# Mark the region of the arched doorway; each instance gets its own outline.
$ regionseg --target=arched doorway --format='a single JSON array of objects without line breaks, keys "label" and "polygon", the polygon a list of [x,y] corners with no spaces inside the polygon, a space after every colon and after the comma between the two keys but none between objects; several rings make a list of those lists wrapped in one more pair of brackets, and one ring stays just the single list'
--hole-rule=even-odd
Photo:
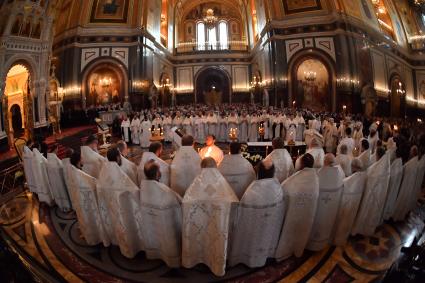
[{"label": "arched doorway", "polygon": [[20,137],[24,135],[28,140],[30,133],[27,124],[30,123],[26,120],[31,118],[32,114],[28,114],[31,108],[28,104],[33,102],[30,100],[30,73],[28,67],[22,63],[16,63],[9,69],[6,78],[5,96],[3,100],[4,106],[3,105],[4,113],[5,129],[9,136],[9,144],[13,143],[14,138]]},{"label": "arched doorway", "polygon": [[313,110],[314,111],[331,111],[333,106],[331,93],[332,79],[331,73],[326,65],[320,59],[308,56],[310,57],[304,57],[296,61],[292,70],[292,96],[296,106]]},{"label": "arched doorway", "polygon": [[403,83],[398,75],[395,75],[391,80],[391,84],[390,105],[390,113],[391,117],[404,117],[405,115],[405,99],[406,99],[405,95],[406,95],[405,87]]},{"label": "arched doorway", "polygon": [[20,137],[22,134],[23,127],[22,118],[22,114],[20,106],[16,104],[14,104],[10,109],[10,113],[12,125],[12,130],[13,128],[15,138]]},{"label": "arched doorway", "polygon": [[96,62],[85,71],[83,78],[83,96],[84,102],[83,107],[88,108],[101,105],[103,106],[118,103],[122,105],[128,97],[128,78],[124,67],[114,61],[106,60],[108,61],[100,61]]},{"label": "arched doorway", "polygon": [[207,68],[201,71],[200,71],[196,78],[196,93],[195,102],[210,105],[218,105],[222,103],[227,103],[231,102],[231,87],[230,89],[231,84],[230,79],[227,73],[223,70],[219,68]]}]

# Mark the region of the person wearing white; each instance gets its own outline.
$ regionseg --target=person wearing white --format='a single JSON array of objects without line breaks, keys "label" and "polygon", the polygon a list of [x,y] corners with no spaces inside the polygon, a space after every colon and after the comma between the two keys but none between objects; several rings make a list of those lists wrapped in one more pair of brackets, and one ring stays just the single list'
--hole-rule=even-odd
[{"label": "person wearing white", "polygon": [[377,131],[378,125],[375,123],[373,123],[370,127],[370,133],[368,137],[368,140],[371,151],[371,154],[374,154],[376,150],[378,141],[379,140],[379,136]]},{"label": "person wearing white", "polygon": [[353,138],[351,137],[352,131],[350,127],[347,127],[345,130],[345,138],[342,139],[339,144],[337,148],[337,153],[340,153],[340,149],[342,145],[346,145],[347,149],[347,153],[348,155],[352,155],[355,148],[355,142]]},{"label": "person wearing white", "polygon": [[48,153],[47,160],[47,171],[51,188],[51,192],[55,202],[61,210],[66,212],[71,210],[72,206],[69,195],[67,186],[66,185],[64,177],[64,170],[62,162],[57,156],[56,154],[52,153]]},{"label": "person wearing white", "polygon": [[219,116],[218,121],[219,124],[218,129],[218,133],[217,138],[218,136],[218,141],[223,142],[225,142],[227,139],[228,134],[227,125],[227,118],[226,118],[224,113],[223,113]]},{"label": "person wearing white", "polygon": [[128,149],[127,144],[123,141],[118,141],[117,143],[117,147],[120,152],[121,156],[121,163],[120,167],[134,183],[134,184],[138,185],[140,183],[138,179],[137,172],[137,165],[128,159],[127,160],[128,153]]},{"label": "person wearing white", "polygon": [[184,267],[191,268],[199,263],[203,263],[207,265],[216,276],[223,276],[225,273],[228,249],[230,228],[233,221],[232,209],[238,200],[231,187],[216,168],[215,161],[211,158],[207,158],[202,161],[202,170],[200,174],[188,189],[183,199],[182,251],[182,263]]},{"label": "person wearing white", "polygon": [[338,136],[338,130],[334,122],[334,118],[330,118],[324,129],[324,144],[327,153],[333,153],[336,151]]},{"label": "person wearing white", "polygon": [[403,167],[403,177],[402,181],[397,198],[394,211],[392,216],[395,221],[399,221],[404,220],[407,214],[410,210],[410,206],[409,200],[411,199],[411,195],[414,194],[417,173],[418,171],[418,157],[416,156],[410,159]]},{"label": "person wearing white", "polygon": [[144,167],[147,162],[151,160],[153,160],[159,165],[161,174],[160,182],[166,185],[167,186],[169,186],[170,182],[170,166],[163,160],[159,157],[163,154],[162,153],[163,148],[161,143],[155,142],[156,143],[152,143],[149,147],[149,152],[144,152],[141,160],[137,170],[138,170],[138,177],[139,181],[146,179],[145,175],[144,174]]},{"label": "person wearing white", "polygon": [[258,180],[253,182],[248,188],[244,194],[238,206],[238,216],[235,220],[235,224],[228,262],[232,266],[242,263],[252,268],[264,266],[268,257],[273,258],[278,242],[281,228],[285,214],[285,206],[283,198],[283,192],[280,184],[274,177],[274,167],[272,161],[264,161],[259,165]]},{"label": "person wearing white", "polygon": [[26,146],[24,146],[23,153],[23,163],[25,176],[27,184],[28,187],[31,192],[36,193],[37,191],[37,183],[34,174],[33,165],[34,153]]},{"label": "person wearing white", "polygon": [[209,134],[216,135],[217,131],[218,124],[218,120],[217,118],[212,111],[211,111],[207,117],[206,116],[207,130],[207,134]]},{"label": "person wearing white", "polygon": [[[325,153],[323,149],[320,144],[319,140],[317,138],[313,138],[311,142],[311,146],[307,151],[306,153],[310,154],[313,156],[314,160],[314,168],[318,169],[319,168],[323,167],[324,161]],[[300,170],[302,156],[297,159],[295,166],[296,171]]]},{"label": "person wearing white", "polygon": [[286,120],[285,126],[286,130],[286,141],[295,141],[296,137],[296,123],[295,123],[293,115],[291,114]]},{"label": "person wearing white", "polygon": [[183,197],[186,191],[192,183],[196,176],[198,176],[201,170],[201,159],[199,155],[194,148],[194,140],[192,136],[185,135],[182,139],[182,146],[178,149],[172,162],[170,166],[170,185],[171,189]]},{"label": "person wearing white", "polygon": [[361,142],[363,139],[363,126],[361,122],[356,122],[355,125],[353,136],[354,141],[355,145],[355,151],[358,150],[360,150],[361,146]]},{"label": "person wearing white", "polygon": [[35,193],[37,194],[39,201],[51,205],[54,203],[54,198],[52,194],[52,191],[47,172],[47,160],[35,147],[33,150],[32,168],[33,172],[34,180],[36,184],[36,189]]},{"label": "person wearing white", "polygon": [[131,140],[133,144],[138,145],[140,144],[140,120],[138,115],[136,115],[131,122],[130,128],[131,130]]},{"label": "person wearing white", "polygon": [[[230,116],[229,116],[227,120],[228,126],[228,131],[230,131],[230,129],[236,129],[236,131],[238,134],[239,136],[239,119],[235,112],[232,112]],[[230,142],[231,142],[229,135],[229,133],[227,133],[227,141]]]},{"label": "person wearing white", "polygon": [[242,143],[246,143],[248,142],[249,122],[249,117],[246,112],[243,112],[241,118],[240,116],[239,125],[239,141]]},{"label": "person wearing white", "polygon": [[340,153],[337,155],[336,160],[337,164],[339,164],[343,170],[345,174],[345,177],[347,177],[351,175],[351,168],[352,156],[348,155],[348,150],[346,144],[343,144],[340,148]]},{"label": "person wearing white", "polygon": [[164,118],[163,120],[163,124],[164,130],[163,128],[165,142],[172,142],[173,138],[172,137],[172,130],[171,132],[172,124],[172,119],[169,115],[169,113],[167,113]]},{"label": "person wearing white", "polygon": [[292,159],[288,151],[284,147],[284,142],[282,138],[275,138],[272,142],[273,150],[265,159],[265,161],[270,161],[274,164],[275,170],[275,178],[281,183],[294,173],[294,167]]},{"label": "person wearing white", "polygon": [[121,161],[121,155],[119,151],[115,146],[109,149],[107,154],[108,162],[105,162],[99,175],[99,179],[97,183],[97,196],[100,215],[104,224],[105,230],[112,244],[119,246],[121,254],[128,258],[133,258],[142,248],[141,242],[137,237],[138,230],[136,224],[136,215],[138,212],[138,197],[139,189],[127,175],[120,169]]},{"label": "person wearing white", "polygon": [[364,171],[368,169],[371,164],[371,152],[369,148],[369,143],[367,139],[363,139],[361,142],[361,153],[358,159],[362,162],[363,168]]},{"label": "person wearing white", "polygon": [[109,246],[111,242],[105,231],[104,224],[100,215],[99,210],[96,193],[96,179],[82,171],[71,165],[66,166],[70,166],[65,170],[69,170],[70,185],[70,192],[73,197],[71,198],[73,202],[73,207],[76,213],[79,229],[81,233],[88,245],[96,245],[101,243],[105,246]]},{"label": "person wearing white", "polygon": [[345,245],[350,234],[359,208],[363,193],[364,187],[366,183],[367,174],[363,170],[363,166],[360,160],[354,159],[351,165],[353,174],[351,176],[344,179],[344,188],[342,194],[341,201],[335,223],[333,243],[338,246],[343,246]]},{"label": "person wearing white", "polygon": [[161,259],[171,268],[178,268],[181,264],[181,230],[182,222],[181,197],[175,192],[168,187],[158,181],[160,177],[160,168],[153,160],[145,164],[144,173],[148,178],[141,182],[139,199],[140,205],[140,211],[138,219],[137,217],[138,228],[142,241],[144,250],[148,259]]},{"label": "person wearing white", "polygon": [[122,122],[121,124],[122,138],[122,139],[128,143],[129,141],[130,143],[130,135],[131,137],[130,130],[131,124],[129,119],[127,118],[129,117],[125,117]]},{"label": "person wearing white", "polygon": [[192,119],[191,119],[190,115],[187,115],[184,119],[182,123],[182,126],[184,131],[186,135],[193,135]]},{"label": "person wearing white", "polygon": [[258,124],[259,120],[257,115],[254,112],[254,114],[250,116],[249,131],[249,141],[252,142],[257,142],[258,140]]},{"label": "person wearing white", "polygon": [[194,129],[194,133],[195,141],[199,143],[202,143],[205,139],[206,132],[205,125],[206,120],[202,115],[202,113],[199,113],[197,117],[194,118],[194,123],[193,125]]},{"label": "person wearing white", "polygon": [[151,143],[150,140],[152,136],[152,131],[151,133],[152,127],[152,123],[148,120],[149,119],[145,116],[140,126],[141,127],[140,136],[140,144],[142,148],[147,148],[149,147]]},{"label": "person wearing white", "polygon": [[[390,182],[388,192],[386,199],[385,206],[383,214],[383,220],[389,220],[392,216],[394,212],[395,208],[396,201],[398,196],[402,180],[403,174],[403,166],[402,157],[398,156],[392,163],[390,169]],[[391,156],[391,152],[387,153]]]},{"label": "person wearing white", "polygon": [[300,112],[297,112],[297,114],[294,120],[297,126],[296,129],[296,141],[302,141],[304,137],[305,123],[305,121],[303,117]]},{"label": "person wearing white", "polygon": [[89,136],[84,146],[81,147],[81,155],[83,166],[83,171],[93,177],[98,178],[100,170],[101,170],[103,163],[107,160],[97,152],[98,141],[96,136],[92,135],[93,136]]},{"label": "person wearing white", "polygon": [[415,207],[416,207],[418,198],[421,196],[422,185],[424,180],[425,170],[425,156],[422,151],[422,155],[418,155],[418,165],[417,174],[416,176],[414,190],[411,196],[410,207],[412,211]]},{"label": "person wearing white", "polygon": [[331,237],[339,207],[341,194],[343,190],[343,182],[345,175],[340,166],[336,163],[335,156],[331,153],[326,155],[324,165],[325,166],[318,170],[319,184],[319,199],[315,217],[307,249],[314,251],[319,251],[325,248],[329,244],[331,244]]},{"label": "person wearing white", "polygon": [[230,144],[230,154],[225,156],[223,160],[218,168],[220,172],[226,180],[230,185],[238,198],[239,200],[243,195],[248,186],[255,180],[255,172],[251,163],[244,158],[241,154],[241,147],[240,143],[234,142]]},{"label": "person wearing white", "polygon": [[205,142],[206,146],[202,148],[199,152],[201,159],[203,159],[207,157],[212,157],[216,162],[218,166],[220,165],[224,157],[223,151],[218,147],[215,144],[215,136],[209,135],[206,138]]},{"label": "person wearing white", "polygon": [[285,218],[275,256],[279,260],[283,260],[288,258],[294,254],[297,257],[301,257],[308,242],[316,212],[319,194],[319,180],[315,169],[313,169],[314,161],[313,157],[309,154],[305,154],[302,158],[301,163],[301,170],[296,173],[283,182],[282,185],[286,201],[286,209]]},{"label": "person wearing white", "polygon": [[371,165],[367,171],[367,181],[362,200],[356,220],[353,229],[353,234],[360,234],[366,236],[373,236],[375,232],[376,227],[381,224],[382,216],[383,212],[390,179],[390,168],[389,155],[385,154],[385,150],[382,148],[378,148],[377,155],[378,161]]}]

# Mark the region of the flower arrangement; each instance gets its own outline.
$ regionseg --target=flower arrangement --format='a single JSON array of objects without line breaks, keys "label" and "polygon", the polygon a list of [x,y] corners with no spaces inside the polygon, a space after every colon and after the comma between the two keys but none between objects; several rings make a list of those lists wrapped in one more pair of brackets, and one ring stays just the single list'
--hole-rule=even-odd
[{"label": "flower arrangement", "polygon": [[247,151],[248,147],[247,145],[242,145],[241,149],[241,153],[243,157],[247,160],[254,166],[255,166],[260,162],[264,159],[263,158],[260,154],[251,154]]}]

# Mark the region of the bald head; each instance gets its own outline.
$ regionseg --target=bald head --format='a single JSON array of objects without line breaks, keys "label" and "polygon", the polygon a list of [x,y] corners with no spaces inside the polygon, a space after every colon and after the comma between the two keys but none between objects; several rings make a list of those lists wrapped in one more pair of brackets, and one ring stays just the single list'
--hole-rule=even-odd
[{"label": "bald head", "polygon": [[153,160],[151,160],[147,162],[144,167],[144,172],[147,179],[147,180],[158,181],[159,181],[161,177],[160,168],[158,164]]},{"label": "bald head", "polygon": [[211,157],[207,157],[203,159],[201,163],[201,168],[217,168],[217,164],[215,160]]},{"label": "bald head", "polygon": [[332,167],[336,165],[336,160],[335,156],[331,153],[329,153],[325,155],[324,162],[324,166],[327,167]]},{"label": "bald head", "polygon": [[190,135],[184,135],[182,138],[182,142],[181,140],[182,146],[193,146],[194,144],[194,138]]},{"label": "bald head", "polygon": [[266,179],[270,179],[274,177],[275,169],[275,167],[272,161],[270,160],[266,160],[261,162],[260,162],[258,166],[258,180]]},{"label": "bald head", "polygon": [[341,154],[346,155],[348,154],[348,148],[346,144],[342,144],[340,148],[340,152]]}]

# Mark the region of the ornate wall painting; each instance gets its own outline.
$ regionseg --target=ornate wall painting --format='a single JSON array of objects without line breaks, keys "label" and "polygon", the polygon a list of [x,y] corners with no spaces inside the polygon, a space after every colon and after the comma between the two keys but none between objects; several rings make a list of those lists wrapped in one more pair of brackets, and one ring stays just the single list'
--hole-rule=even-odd
[{"label": "ornate wall painting", "polygon": [[92,23],[127,23],[129,3],[129,0],[94,0],[92,5],[90,21]]},{"label": "ornate wall painting", "polygon": [[414,35],[420,32],[419,31],[417,24],[415,20],[415,14],[414,16],[411,9],[408,5],[407,1],[403,0],[399,0],[394,2],[396,7],[399,12],[399,14],[403,23],[405,31],[407,35]]},{"label": "ornate wall painting", "polygon": [[343,6],[344,4],[346,14],[347,14],[356,18],[361,19],[363,18],[360,9],[360,5],[358,1],[348,0],[343,0]]},{"label": "ornate wall painting", "polygon": [[56,33],[60,33],[64,31],[67,27],[68,22],[72,8],[72,0],[66,0],[68,1],[64,1],[59,13],[62,16],[58,17],[56,27]]},{"label": "ornate wall painting", "polygon": [[[367,18],[370,18],[368,19],[373,20],[372,13],[369,6],[368,5],[367,0],[361,0],[361,4],[363,8],[363,10]],[[347,0],[349,1],[351,0]]]},{"label": "ornate wall painting", "polygon": [[322,5],[320,0],[283,0],[284,9],[286,14],[291,14],[310,11],[320,10],[322,9]]},{"label": "ornate wall painting", "polygon": [[406,46],[406,37],[403,31],[399,16],[398,16],[395,8],[392,2],[393,1],[385,1],[387,9],[393,24],[394,32],[396,36],[398,43],[403,46]]}]

